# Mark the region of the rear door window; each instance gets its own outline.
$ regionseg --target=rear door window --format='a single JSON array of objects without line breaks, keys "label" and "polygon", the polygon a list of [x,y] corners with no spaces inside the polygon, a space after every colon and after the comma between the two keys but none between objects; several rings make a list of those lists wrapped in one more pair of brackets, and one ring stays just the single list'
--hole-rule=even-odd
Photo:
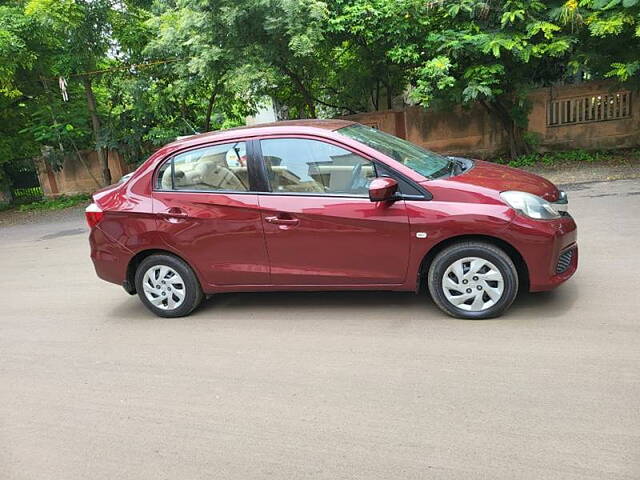
[{"label": "rear door window", "polygon": [[187,191],[220,191],[243,192],[249,191],[249,178],[247,164],[246,144],[242,142],[235,142],[191,150],[177,155],[161,166],[156,181],[156,188],[160,190]]}]

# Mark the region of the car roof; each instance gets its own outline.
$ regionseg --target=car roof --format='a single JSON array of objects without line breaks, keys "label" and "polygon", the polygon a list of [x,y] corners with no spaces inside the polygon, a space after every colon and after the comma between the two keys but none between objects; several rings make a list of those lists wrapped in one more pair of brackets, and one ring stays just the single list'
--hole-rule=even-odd
[{"label": "car roof", "polygon": [[171,143],[166,147],[181,147],[189,145],[195,145],[211,141],[245,137],[257,135],[265,135],[285,133],[311,133],[321,131],[333,131],[357,123],[348,120],[332,119],[323,120],[319,119],[302,119],[300,120],[291,120],[274,122],[247,126],[236,127],[228,129],[182,137]]}]

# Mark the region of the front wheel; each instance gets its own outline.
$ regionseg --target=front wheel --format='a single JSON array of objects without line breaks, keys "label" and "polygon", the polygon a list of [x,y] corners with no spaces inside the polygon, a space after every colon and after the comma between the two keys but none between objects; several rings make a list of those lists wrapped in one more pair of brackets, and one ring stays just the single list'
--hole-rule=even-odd
[{"label": "front wheel", "polygon": [[481,242],[462,242],[448,247],[437,255],[429,268],[428,277],[429,290],[434,301],[439,308],[451,316],[466,319],[484,319],[498,316],[508,309],[515,299],[518,291],[518,273],[511,259],[505,252],[492,244]]},{"label": "front wheel", "polygon": [[174,256],[166,254],[159,254],[149,256],[141,262],[136,271],[135,278],[136,289],[141,300],[148,309],[157,315],[163,317],[179,317],[189,315],[202,301],[204,296],[197,278],[192,269],[182,260]]}]

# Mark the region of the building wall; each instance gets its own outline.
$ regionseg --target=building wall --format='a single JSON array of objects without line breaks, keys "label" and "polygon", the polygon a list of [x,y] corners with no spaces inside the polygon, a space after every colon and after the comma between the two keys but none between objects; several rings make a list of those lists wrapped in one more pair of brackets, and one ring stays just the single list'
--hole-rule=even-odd
[{"label": "building wall", "polygon": [[[54,172],[42,158],[36,160],[39,180],[45,196],[49,197],[63,194],[68,195],[83,193],[91,193],[101,188],[91,177],[82,163],[75,155],[65,159],[62,170]],[[109,167],[114,182],[128,172],[128,167],[117,152],[109,151]],[[93,151],[82,151],[82,155],[91,172],[98,182],[102,182],[102,169],[99,163],[97,152]]]},{"label": "building wall", "polygon": [[[469,108],[455,107],[446,111],[416,107],[408,107],[403,111],[387,111],[366,113],[342,117],[372,126],[401,137],[426,148],[446,154],[471,156],[485,158],[503,154],[506,150],[506,137],[500,123],[479,104]],[[628,117],[590,122],[581,122],[559,125],[549,125],[549,112],[552,101],[603,97],[622,90],[610,82],[591,82],[579,85],[567,85],[534,90],[529,96],[532,107],[529,118],[528,130],[536,135],[540,151],[578,149],[590,150],[640,146],[640,91],[630,92],[630,111]]]},{"label": "building wall", "polygon": [[380,130],[397,136],[401,138],[406,138],[406,132],[405,127],[406,123],[405,116],[405,112],[401,111],[393,111],[389,110],[385,111],[369,112],[342,117]]},{"label": "building wall", "polygon": [[451,155],[472,155],[484,158],[493,155],[504,148],[504,138],[503,131],[495,118],[491,117],[481,105],[475,105],[469,108],[456,107],[448,111],[427,110],[420,107],[409,107],[405,113],[407,140],[429,149]]}]

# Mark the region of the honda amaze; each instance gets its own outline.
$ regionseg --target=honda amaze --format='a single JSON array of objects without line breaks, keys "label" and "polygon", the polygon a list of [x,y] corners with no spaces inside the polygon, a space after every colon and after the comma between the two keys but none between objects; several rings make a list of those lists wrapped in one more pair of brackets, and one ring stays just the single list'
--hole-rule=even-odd
[{"label": "honda amaze", "polygon": [[567,211],[567,196],[545,179],[526,172],[481,161],[441,156],[398,138],[363,125],[341,120],[308,120],[241,128],[190,137],[171,143],[155,153],[125,181],[95,193],[85,215],[90,226],[91,257],[99,278],[122,285],[129,294],[137,293],[146,307],[158,316],[177,317],[189,314],[209,295],[221,292],[295,290],[386,290],[419,292],[425,286],[438,307],[451,316],[470,319],[496,317],[509,308],[519,290],[540,291],[554,288],[575,274],[578,258],[575,223]]}]

